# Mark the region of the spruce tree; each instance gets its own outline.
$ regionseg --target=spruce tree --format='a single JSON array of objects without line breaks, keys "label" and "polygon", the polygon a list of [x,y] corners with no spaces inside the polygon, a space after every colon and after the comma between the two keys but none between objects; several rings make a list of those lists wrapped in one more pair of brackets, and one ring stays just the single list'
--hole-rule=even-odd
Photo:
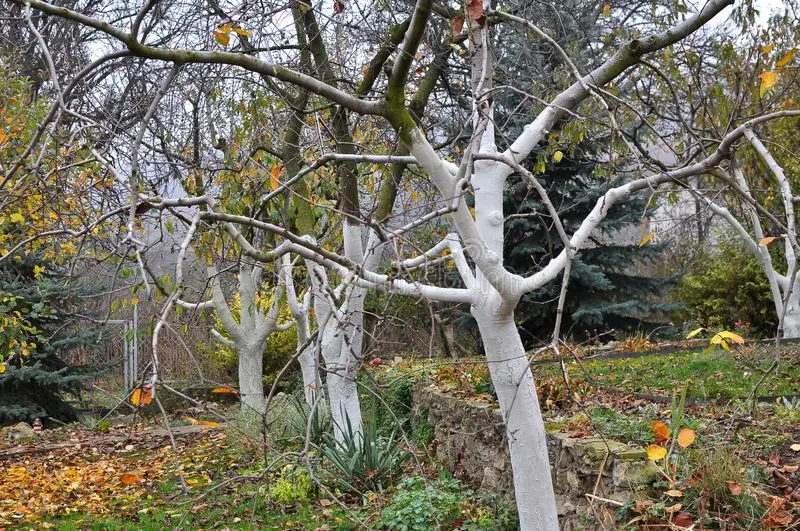
[{"label": "spruce tree", "polygon": [[[597,331],[646,329],[654,327],[653,319],[675,309],[673,305],[653,302],[654,298],[669,284],[670,280],[638,275],[632,270],[635,265],[653,261],[663,250],[663,246],[648,244],[640,247],[637,237],[647,197],[637,197],[615,206],[594,234],[592,247],[582,250],[573,261],[561,332],[578,337],[586,337]],[[563,250],[563,244],[537,192],[523,178],[513,177],[507,183],[504,210],[506,217],[506,265],[516,273],[526,275],[535,272],[537,263],[546,263],[547,256],[555,256]],[[572,234],[608,187],[620,184],[595,174],[595,163],[589,160],[565,156],[560,162],[549,162],[539,179],[561,216],[567,234]],[[545,341],[552,335],[561,282],[552,282],[546,287],[525,296],[515,312],[516,318],[528,341],[533,344]]]},{"label": "spruce tree", "polygon": [[71,396],[77,396],[83,382],[97,373],[86,367],[69,366],[62,357],[69,349],[92,345],[96,336],[94,328],[82,326],[73,303],[80,291],[69,285],[52,264],[28,257],[21,261],[10,259],[0,263],[0,318],[6,326],[0,328],[0,337],[3,341],[0,352],[0,425],[23,421],[31,422],[39,417],[47,425],[51,420],[66,422],[76,420],[76,411],[66,400]]}]

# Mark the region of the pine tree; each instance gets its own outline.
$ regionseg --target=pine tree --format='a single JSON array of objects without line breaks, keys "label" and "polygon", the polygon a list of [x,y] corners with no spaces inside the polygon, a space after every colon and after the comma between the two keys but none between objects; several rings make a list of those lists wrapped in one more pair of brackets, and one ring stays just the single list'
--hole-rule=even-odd
[{"label": "pine tree", "polygon": [[[663,250],[662,246],[650,244],[640,247],[637,242],[618,244],[620,234],[638,234],[646,198],[640,197],[621,203],[613,208],[592,239],[594,246],[581,251],[573,262],[562,327],[562,332],[582,338],[596,331],[646,329],[655,326],[650,321],[658,315],[673,311],[675,306],[651,302],[671,281],[639,275],[632,272],[632,266],[653,261]],[[508,181],[504,209],[506,216],[506,265],[516,273],[527,275],[536,271],[535,264],[546,262],[545,258],[560,253],[563,245],[537,192],[523,178],[513,177]],[[595,162],[565,156],[559,163],[549,162],[540,180],[561,216],[567,234],[573,233],[607,188],[619,184],[594,174]],[[528,342],[535,344],[546,340],[552,335],[561,281],[524,296],[515,314]]]},{"label": "pine tree", "polygon": [[78,394],[85,379],[95,376],[97,372],[85,367],[70,366],[63,361],[63,355],[71,349],[92,344],[96,334],[93,328],[79,327],[75,317],[76,309],[71,302],[80,291],[74,287],[70,287],[52,265],[36,259],[27,258],[18,262],[12,259],[0,263],[0,318],[5,326],[0,327],[0,337],[3,341],[0,352],[0,425],[39,418],[47,425],[51,419],[62,422],[76,420],[76,411],[66,400],[68,396]]}]

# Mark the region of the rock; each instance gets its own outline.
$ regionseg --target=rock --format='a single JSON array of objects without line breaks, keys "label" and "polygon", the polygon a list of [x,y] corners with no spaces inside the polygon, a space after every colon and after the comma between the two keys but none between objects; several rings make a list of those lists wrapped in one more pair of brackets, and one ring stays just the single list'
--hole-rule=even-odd
[{"label": "rock", "polygon": [[616,488],[627,489],[648,486],[652,484],[659,476],[659,471],[655,464],[649,461],[643,462],[620,461],[615,464],[612,475],[613,484]]},{"label": "rock", "polygon": [[1,439],[10,442],[30,441],[36,438],[36,434],[31,426],[23,421],[14,425],[4,428],[0,431]]}]

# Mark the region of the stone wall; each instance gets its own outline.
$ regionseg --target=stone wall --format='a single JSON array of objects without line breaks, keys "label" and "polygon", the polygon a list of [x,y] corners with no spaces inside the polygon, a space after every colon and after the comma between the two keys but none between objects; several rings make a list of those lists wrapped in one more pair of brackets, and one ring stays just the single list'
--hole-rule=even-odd
[{"label": "stone wall", "polygon": [[[574,438],[565,433],[549,430],[547,440],[562,529],[566,531],[574,529],[596,529],[600,527],[598,520],[613,522],[614,503],[587,497],[587,494],[625,504],[642,496],[658,475],[657,467],[647,460],[644,449],[630,447],[621,443],[594,437]],[[414,409],[419,417],[427,413],[428,422],[434,429],[433,451],[437,460],[452,471],[455,476],[479,489],[499,494],[513,504],[513,479],[501,413],[495,405],[458,398],[443,392],[422,381],[416,385],[413,394]]]}]

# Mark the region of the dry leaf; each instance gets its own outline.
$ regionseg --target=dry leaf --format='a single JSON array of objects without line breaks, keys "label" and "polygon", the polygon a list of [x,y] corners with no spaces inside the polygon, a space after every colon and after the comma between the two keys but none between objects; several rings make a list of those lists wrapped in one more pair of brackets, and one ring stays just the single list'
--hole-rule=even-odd
[{"label": "dry leaf", "polygon": [[220,31],[216,30],[212,32],[216,41],[223,46],[227,47],[230,41],[230,37],[228,33],[224,33]]},{"label": "dry leaf", "polygon": [[742,487],[736,482],[728,479],[727,484],[728,488],[730,492],[733,496],[738,496],[742,494]]},{"label": "dry leaf", "polygon": [[688,428],[683,428],[679,433],[677,438],[677,442],[681,448],[685,448],[691,445],[694,441],[696,437],[696,432]]},{"label": "dry leaf", "polygon": [[467,7],[467,14],[470,20],[475,21],[478,25],[483,26],[485,19],[482,0],[471,0]]},{"label": "dry leaf", "polygon": [[647,244],[653,237],[654,236],[654,232],[650,231],[644,235],[641,239],[639,245],[640,248]]},{"label": "dry leaf", "polygon": [[134,485],[142,482],[144,477],[139,473],[123,473],[120,478],[121,482],[125,485]]},{"label": "dry leaf", "polygon": [[649,460],[653,461],[657,461],[664,458],[667,454],[667,450],[662,446],[652,444],[647,447],[647,456]]},{"label": "dry leaf", "polygon": [[676,498],[679,497],[683,497],[683,493],[681,490],[677,489],[672,489],[665,492],[667,496]]},{"label": "dry leaf", "polygon": [[792,451],[796,452],[800,452],[800,444],[799,444],[795,443],[797,444],[793,444],[789,447]]},{"label": "dry leaf", "polygon": [[676,503],[676,504],[664,508],[664,511],[668,514],[673,514],[681,509],[682,505],[681,503]]},{"label": "dry leaf", "polygon": [[651,423],[651,429],[653,430],[655,437],[655,442],[660,443],[666,441],[670,439],[670,429],[665,423],[658,421]]},{"label": "dry leaf", "polygon": [[146,405],[150,404],[153,399],[153,390],[150,386],[143,389],[141,387],[137,387],[133,392],[131,396],[131,404],[135,406]]},{"label": "dry leaf", "polygon": [[686,528],[692,526],[693,522],[693,518],[690,513],[685,512],[681,512],[676,515],[672,521],[674,525],[679,527]]},{"label": "dry leaf", "polygon": [[460,14],[455,16],[451,23],[451,32],[454,37],[460,34],[463,28],[464,22],[464,17]]},{"label": "dry leaf", "polygon": [[211,390],[211,393],[218,394],[239,394],[237,390],[227,387],[218,387]]},{"label": "dry leaf", "polygon": [[759,240],[759,244],[757,244],[761,247],[765,247],[767,246],[776,239],[776,237],[770,236],[769,237],[765,237]]}]

